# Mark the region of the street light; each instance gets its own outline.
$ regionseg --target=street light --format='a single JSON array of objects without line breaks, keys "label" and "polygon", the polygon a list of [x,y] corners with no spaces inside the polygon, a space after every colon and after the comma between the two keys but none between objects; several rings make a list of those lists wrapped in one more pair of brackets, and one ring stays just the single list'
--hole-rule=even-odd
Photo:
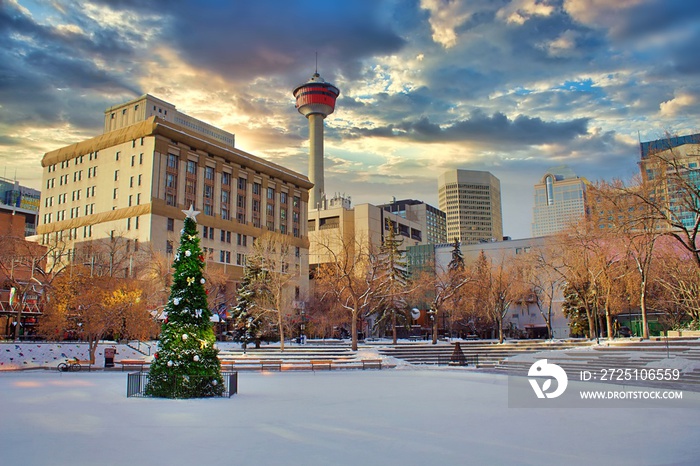
[{"label": "street light", "polygon": [[427,311],[427,314],[429,318],[431,323],[432,335],[432,343],[435,344],[437,343],[437,321],[435,317],[436,311],[435,309],[431,308]]}]

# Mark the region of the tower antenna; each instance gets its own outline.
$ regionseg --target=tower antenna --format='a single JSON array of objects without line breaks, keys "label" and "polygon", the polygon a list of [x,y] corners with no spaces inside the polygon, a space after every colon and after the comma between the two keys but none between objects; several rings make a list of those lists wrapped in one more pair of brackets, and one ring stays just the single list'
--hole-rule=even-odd
[{"label": "tower antenna", "polygon": [[318,53],[316,50],[315,55],[315,73],[318,73]]}]

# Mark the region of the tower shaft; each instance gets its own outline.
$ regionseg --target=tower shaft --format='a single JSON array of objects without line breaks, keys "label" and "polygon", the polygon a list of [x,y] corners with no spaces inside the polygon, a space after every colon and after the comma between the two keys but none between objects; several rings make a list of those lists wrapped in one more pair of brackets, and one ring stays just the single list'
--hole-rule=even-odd
[{"label": "tower shaft", "polygon": [[309,160],[309,179],[315,185],[309,192],[309,200],[308,205],[312,208],[318,208],[322,201],[322,197],[325,191],[324,184],[324,115],[319,113],[308,114],[310,151]]}]

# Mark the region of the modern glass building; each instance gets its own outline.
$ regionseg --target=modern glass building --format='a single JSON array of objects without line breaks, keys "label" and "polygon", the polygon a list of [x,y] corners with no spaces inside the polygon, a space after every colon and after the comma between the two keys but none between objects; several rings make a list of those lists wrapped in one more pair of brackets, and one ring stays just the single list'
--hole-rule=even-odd
[{"label": "modern glass building", "polygon": [[565,229],[568,225],[581,219],[586,214],[586,189],[588,182],[585,178],[579,178],[568,166],[560,166],[549,169],[535,187],[534,200],[532,232],[533,237],[552,235]]}]

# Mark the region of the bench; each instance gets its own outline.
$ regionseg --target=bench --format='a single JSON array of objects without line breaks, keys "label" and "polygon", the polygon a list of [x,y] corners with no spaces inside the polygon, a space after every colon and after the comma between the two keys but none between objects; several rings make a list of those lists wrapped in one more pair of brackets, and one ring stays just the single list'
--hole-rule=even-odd
[{"label": "bench", "polygon": [[92,362],[89,360],[81,360],[76,358],[74,361],[81,366],[81,370],[83,368],[87,368],[88,372],[90,372],[92,367]]},{"label": "bench", "polygon": [[260,362],[261,366],[261,370],[274,370],[281,371],[282,361],[280,360],[261,360]]},{"label": "bench", "polygon": [[121,360],[119,361],[115,361],[115,364],[120,364],[122,367],[122,373],[126,369],[137,369],[142,372],[144,368],[150,366],[150,362],[143,360]]},{"label": "bench", "polygon": [[408,337],[409,341],[419,341],[423,340],[423,337],[419,335],[412,335]]},{"label": "bench", "polygon": [[362,368],[363,370],[368,369],[382,369],[382,360],[380,359],[363,359],[362,361],[361,359],[362,364]]},{"label": "bench", "polygon": [[315,371],[318,369],[322,369],[324,368],[327,370],[331,370],[332,364],[333,361],[329,360],[311,360],[310,362],[312,370]]}]

